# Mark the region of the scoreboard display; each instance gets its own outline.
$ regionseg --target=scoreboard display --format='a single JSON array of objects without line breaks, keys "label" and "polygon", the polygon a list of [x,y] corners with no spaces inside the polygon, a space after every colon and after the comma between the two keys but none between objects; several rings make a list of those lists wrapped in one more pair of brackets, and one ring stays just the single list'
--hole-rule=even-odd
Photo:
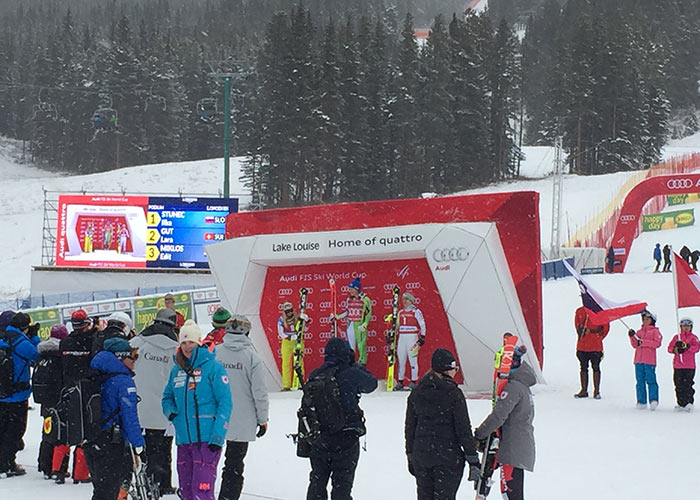
[{"label": "scoreboard display", "polygon": [[238,211],[238,198],[160,197],[97,195],[60,195],[58,202],[58,221],[55,264],[65,267],[118,268],[208,268],[206,245],[224,239],[226,216]]},{"label": "scoreboard display", "polygon": [[162,198],[150,198],[147,213],[146,255],[147,267],[157,267],[208,268],[205,245],[217,241],[224,241],[225,225],[227,215],[237,211],[238,199],[186,198],[182,199]]}]

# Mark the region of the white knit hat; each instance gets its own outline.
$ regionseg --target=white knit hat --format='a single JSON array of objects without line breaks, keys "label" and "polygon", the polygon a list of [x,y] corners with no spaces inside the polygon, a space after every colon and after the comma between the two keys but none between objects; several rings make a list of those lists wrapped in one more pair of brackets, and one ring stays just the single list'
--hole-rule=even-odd
[{"label": "white knit hat", "polygon": [[187,319],[183,325],[180,329],[179,336],[179,343],[181,344],[187,341],[195,342],[197,345],[201,346],[201,339],[202,333],[200,327],[191,319]]}]

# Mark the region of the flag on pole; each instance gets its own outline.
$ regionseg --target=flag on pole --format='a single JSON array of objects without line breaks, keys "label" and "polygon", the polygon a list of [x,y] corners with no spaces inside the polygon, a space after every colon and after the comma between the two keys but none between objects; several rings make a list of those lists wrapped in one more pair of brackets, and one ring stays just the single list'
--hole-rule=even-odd
[{"label": "flag on pole", "polygon": [[565,259],[564,263],[566,267],[579,284],[583,306],[592,322],[596,324],[604,324],[628,316],[640,313],[645,310],[648,303],[636,300],[619,303],[608,300],[601,295],[586,283],[583,279]]},{"label": "flag on pole", "polygon": [[700,306],[700,277],[690,266],[687,262],[674,252],[674,263],[673,267],[674,273],[674,279],[676,291],[676,303],[678,308]]}]

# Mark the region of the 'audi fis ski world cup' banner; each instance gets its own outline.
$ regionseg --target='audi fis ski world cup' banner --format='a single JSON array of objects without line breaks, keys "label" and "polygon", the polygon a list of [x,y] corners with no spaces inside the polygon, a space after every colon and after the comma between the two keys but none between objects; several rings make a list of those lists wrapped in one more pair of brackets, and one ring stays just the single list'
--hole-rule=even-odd
[{"label": "'audi fis ski world cup' banner", "polygon": [[[384,337],[391,325],[383,320],[392,312],[392,290],[395,285],[399,286],[401,293],[409,292],[416,297],[416,306],[423,312],[426,323],[426,342],[419,352],[419,377],[430,369],[430,357],[434,348],[443,347],[456,352],[448,321],[431,271],[426,259],[404,259],[389,261],[349,262],[321,265],[272,267],[267,272],[264,288],[270,292],[265,294],[260,309],[260,317],[268,340],[275,354],[275,361],[281,371],[281,343],[277,331],[277,320],[282,313],[282,303],[289,301],[294,305],[295,311],[299,309],[299,289],[304,286],[308,290],[306,312],[309,317],[304,336],[304,362],[307,367],[316,367],[323,363],[324,355],[323,347],[332,336],[332,325],[330,317],[333,310],[329,282],[331,278],[336,280],[338,313],[344,312],[347,303],[349,282],[356,278],[361,280],[363,292],[370,297],[372,305],[372,314],[368,327],[367,351],[368,355],[367,367],[372,373],[382,374],[386,368],[386,356],[389,350]],[[338,325],[339,336],[346,339],[347,321],[341,320]],[[463,382],[459,373],[458,382]],[[458,258],[457,251],[452,253]]]},{"label": "'audi fis ski world cup' banner", "polygon": [[90,195],[60,195],[58,202],[58,222],[55,261],[57,266],[69,267],[119,268],[208,268],[205,246],[224,239],[226,216],[238,210],[238,199],[184,197],[176,198],[137,196]]},{"label": "'audi fis ski world cup' banner", "polygon": [[674,229],[693,225],[695,220],[694,215],[694,209],[685,209],[676,211],[666,212],[655,214],[644,215],[642,221],[642,231],[646,232],[670,229]]}]

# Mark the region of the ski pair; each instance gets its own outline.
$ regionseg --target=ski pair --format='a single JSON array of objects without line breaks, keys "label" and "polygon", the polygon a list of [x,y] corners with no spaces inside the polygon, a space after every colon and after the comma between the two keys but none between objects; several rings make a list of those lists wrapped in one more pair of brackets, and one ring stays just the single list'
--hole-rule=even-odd
[{"label": "ski pair", "polygon": [[160,492],[159,487],[152,476],[148,475],[146,471],[146,464],[144,456],[136,454],[133,447],[129,446],[132,458],[133,472],[132,482],[130,486],[129,495],[135,500],[160,500]]},{"label": "ski pair", "polygon": [[[500,429],[496,429],[488,438],[485,445],[482,460],[480,478],[475,484],[476,496],[476,500],[485,500],[489,493],[493,483],[492,476],[498,465],[498,452],[500,444]],[[494,372],[492,394],[492,407],[494,407],[497,399],[501,394],[507,383],[511,368],[514,353],[518,340],[517,336],[510,334],[504,335],[502,348],[496,353],[494,367]]]},{"label": "ski pair", "polygon": [[308,290],[305,288],[301,288],[300,291],[299,318],[295,326],[296,332],[296,342],[293,354],[293,374],[292,389],[294,390],[299,389],[300,385],[303,385],[303,370],[304,338],[305,322],[304,318],[306,317],[305,313]]},{"label": "ski pair", "polygon": [[400,290],[398,286],[394,286],[392,293],[392,312],[390,316],[387,316],[386,321],[391,322],[391,326],[387,336],[387,340],[389,345],[389,350],[387,354],[386,390],[389,392],[393,391],[394,387],[394,376],[396,361],[396,346],[398,334],[398,312],[399,296]]}]

